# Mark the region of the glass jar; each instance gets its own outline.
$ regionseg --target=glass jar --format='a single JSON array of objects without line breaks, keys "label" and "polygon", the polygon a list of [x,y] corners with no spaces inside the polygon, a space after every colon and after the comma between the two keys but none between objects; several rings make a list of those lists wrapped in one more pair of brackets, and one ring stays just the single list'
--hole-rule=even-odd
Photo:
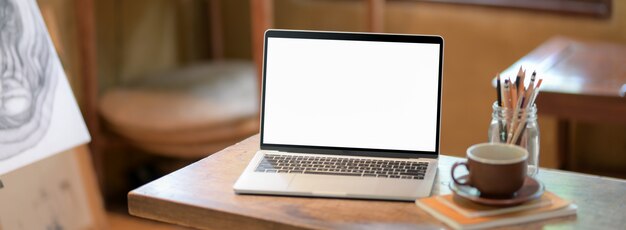
[{"label": "glass jar", "polygon": [[537,109],[535,105],[529,108],[521,109],[516,113],[511,109],[501,107],[495,102],[492,107],[493,109],[492,118],[488,132],[489,142],[510,143],[518,145],[526,149],[529,153],[528,160],[528,167],[527,174],[533,178],[537,175],[539,168],[539,137],[540,133],[537,121]]}]

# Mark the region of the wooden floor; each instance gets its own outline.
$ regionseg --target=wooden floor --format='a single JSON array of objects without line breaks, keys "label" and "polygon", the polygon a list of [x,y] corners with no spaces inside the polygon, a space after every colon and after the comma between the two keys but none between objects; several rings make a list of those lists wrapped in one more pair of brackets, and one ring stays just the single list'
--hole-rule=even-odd
[{"label": "wooden floor", "polygon": [[166,230],[177,229],[175,230],[190,229],[183,227],[174,225],[161,222],[158,222],[136,217],[131,216],[127,214],[118,213],[112,212],[108,212],[107,215],[108,224],[110,229],[121,230],[139,230],[143,229],[158,230]]}]

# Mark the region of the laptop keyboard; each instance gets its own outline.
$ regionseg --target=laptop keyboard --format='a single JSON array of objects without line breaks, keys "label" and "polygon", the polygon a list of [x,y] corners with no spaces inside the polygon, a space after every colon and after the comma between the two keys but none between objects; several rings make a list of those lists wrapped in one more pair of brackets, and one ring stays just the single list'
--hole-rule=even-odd
[{"label": "laptop keyboard", "polygon": [[365,159],[352,158],[311,156],[305,155],[299,156],[275,154],[264,154],[264,158],[255,169],[255,172],[276,173],[318,174],[325,175],[355,176],[360,177],[375,177],[407,179],[423,180],[428,166],[428,162],[417,162],[393,160]]}]

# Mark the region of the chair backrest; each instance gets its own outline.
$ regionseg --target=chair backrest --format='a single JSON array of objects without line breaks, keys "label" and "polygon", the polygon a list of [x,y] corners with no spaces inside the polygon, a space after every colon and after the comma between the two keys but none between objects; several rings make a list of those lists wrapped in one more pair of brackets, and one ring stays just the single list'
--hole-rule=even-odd
[{"label": "chair backrest", "polygon": [[223,29],[222,22],[221,7],[220,0],[208,0],[208,11],[210,27],[211,41],[212,58],[215,60],[222,60],[224,57],[224,52],[223,45],[224,47],[223,36]]},{"label": "chair backrest", "polygon": [[[77,34],[78,38],[77,42],[79,54],[80,66],[81,67],[80,74],[81,79],[83,79],[81,83],[83,103],[81,107],[85,121],[93,141],[89,144],[93,158],[93,164],[95,168],[96,175],[102,188],[103,177],[102,158],[100,151],[100,147],[104,144],[100,130],[100,126],[97,108],[98,104],[98,92],[96,35],[95,26],[94,4],[94,0],[75,0],[74,10],[77,20]],[[60,48],[57,46],[57,50]]]},{"label": "chair backrest", "polygon": [[[208,27],[204,28],[197,27],[198,19],[197,17],[199,12],[197,10],[198,6],[200,6],[202,2],[195,0],[176,0],[174,2],[178,11],[177,16],[179,35],[182,39],[180,44],[184,59],[194,60],[195,59],[194,55],[198,55],[198,46],[203,46],[206,42],[210,48],[210,58],[213,60],[219,61],[224,59],[224,36],[222,14],[221,12],[222,8],[221,0],[205,0],[207,6],[206,11]],[[196,33],[204,33],[197,30],[204,29],[208,30],[208,42],[204,40],[198,40],[198,37]]]}]

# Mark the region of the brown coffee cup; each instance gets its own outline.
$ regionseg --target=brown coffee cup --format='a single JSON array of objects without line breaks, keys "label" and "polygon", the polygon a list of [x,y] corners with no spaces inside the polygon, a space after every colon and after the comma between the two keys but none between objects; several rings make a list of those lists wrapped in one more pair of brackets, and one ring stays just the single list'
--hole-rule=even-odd
[{"label": "brown coffee cup", "polygon": [[[527,150],[518,146],[514,145],[498,143],[483,143],[471,146],[467,150],[468,162],[458,162],[453,165],[451,171],[451,175],[454,182],[458,185],[464,185],[471,186],[477,189],[481,192],[481,196],[506,197],[513,196],[523,185],[526,175],[528,154]],[[459,181],[454,174],[456,167],[465,165],[469,173],[467,181]]]}]

